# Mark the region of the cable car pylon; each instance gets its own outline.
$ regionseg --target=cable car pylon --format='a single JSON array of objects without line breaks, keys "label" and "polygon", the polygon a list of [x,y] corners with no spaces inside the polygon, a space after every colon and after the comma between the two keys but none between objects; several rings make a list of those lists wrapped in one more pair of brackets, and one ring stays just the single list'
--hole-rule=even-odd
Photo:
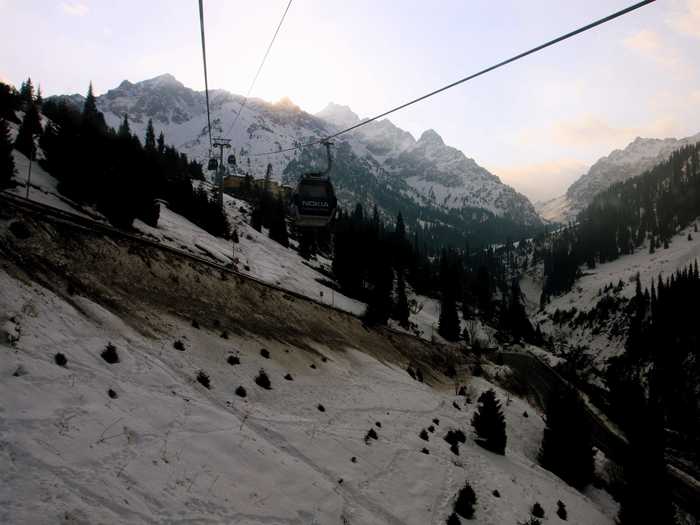
[{"label": "cable car pylon", "polygon": [[[212,157],[209,162],[210,170],[212,164],[211,162],[213,159],[218,166],[213,167],[216,171],[215,181],[215,185],[218,189],[218,197],[219,205],[223,208],[223,181],[226,168],[224,162],[224,149],[231,148],[231,140],[220,137],[212,139],[212,147],[219,148],[219,156],[218,163],[216,158]],[[232,154],[228,156],[228,163],[235,166],[235,158]]]}]

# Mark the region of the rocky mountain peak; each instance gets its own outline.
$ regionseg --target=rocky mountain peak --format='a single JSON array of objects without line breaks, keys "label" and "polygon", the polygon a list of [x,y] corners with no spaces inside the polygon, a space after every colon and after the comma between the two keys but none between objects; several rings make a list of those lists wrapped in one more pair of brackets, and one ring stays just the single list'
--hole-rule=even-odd
[{"label": "rocky mountain peak", "polygon": [[282,109],[295,112],[301,112],[301,108],[295,104],[293,102],[289,97],[285,96],[278,101],[273,105],[278,109]]},{"label": "rocky mountain peak", "polygon": [[359,122],[360,120],[358,115],[352,111],[349,106],[336,104],[337,103],[330,102],[326,107],[315,115],[316,116],[341,128],[349,127]]},{"label": "rocky mountain peak", "polygon": [[424,131],[421,136],[418,142],[421,143],[434,145],[439,146],[444,146],[445,144],[441,136],[433,129],[429,129]]},{"label": "rocky mountain peak", "polygon": [[138,83],[138,85],[145,87],[153,88],[157,89],[168,88],[168,87],[182,89],[186,87],[171,74],[166,73],[155,77]]}]

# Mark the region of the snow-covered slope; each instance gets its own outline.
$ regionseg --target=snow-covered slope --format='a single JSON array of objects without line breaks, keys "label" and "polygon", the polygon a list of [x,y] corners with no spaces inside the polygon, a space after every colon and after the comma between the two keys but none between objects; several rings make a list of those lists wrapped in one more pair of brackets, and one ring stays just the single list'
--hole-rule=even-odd
[{"label": "snow-covered slope", "polygon": [[565,195],[538,205],[538,212],[547,220],[558,222],[567,222],[572,219],[591,202],[594,196],[616,183],[621,182],[640,175],[656,165],[668,159],[673,152],[687,145],[700,142],[700,133],[683,139],[668,138],[664,139],[637,138],[622,150],[615,150],[607,156],[600,159],[583,175],[569,187]]},{"label": "snow-covered slope", "polygon": [[[192,327],[188,321],[157,311],[148,311],[148,336],[106,307],[85,296],[74,296],[69,302],[34,281],[16,278],[0,269],[0,309],[4,331],[18,335],[14,343],[0,342],[0,406],[3,412],[0,421],[0,520],[4,523],[235,523],[243,525],[282,524],[443,524],[456,493],[465,481],[472,483],[478,498],[474,523],[500,525],[525,520],[535,500],[553,517],[558,499],[567,505],[569,524],[612,525],[615,506],[595,491],[586,497],[535,464],[543,427],[541,418],[529,405],[496,389],[504,405],[509,437],[506,456],[496,456],[475,445],[468,422],[474,408],[453,395],[453,387],[430,386],[412,380],[395,362],[378,359],[356,348],[328,346],[309,337],[314,353],[284,341],[247,334],[222,339],[216,332]],[[449,427],[465,429],[468,438],[456,457],[442,438]],[[116,347],[120,362],[110,365],[98,355],[109,341]],[[273,383],[271,391],[258,387],[252,379],[263,367]],[[476,377],[469,383],[476,393],[494,386]],[[194,380],[199,369],[210,375],[211,390]],[[420,429],[436,425],[427,443],[419,438]],[[65,368],[52,362],[57,351],[67,356]],[[365,443],[364,436],[373,427],[379,438]],[[241,363],[231,367],[225,359],[236,354]],[[184,352],[172,347],[175,339],[184,343]],[[239,385],[246,389],[246,398],[234,394]],[[261,347],[271,352],[269,360],[260,354]]]},{"label": "snow-covered slope", "polygon": [[[648,287],[661,275],[665,278],[696,261],[700,261],[700,235],[694,231],[695,225],[690,225],[673,237],[667,249],[660,248],[650,255],[648,244],[643,245],[632,254],[619,257],[614,261],[597,265],[593,270],[585,269],[584,274],[575,284],[571,291],[558,297],[553,297],[545,310],[536,316],[544,332],[552,336],[566,347],[575,348],[579,347],[588,353],[597,367],[603,368],[607,359],[623,351],[626,338],[627,324],[620,312],[615,313],[591,326],[575,322],[553,323],[552,316],[558,311],[568,311],[574,308],[576,312],[587,313],[606,300],[607,295],[630,299],[634,294],[636,275],[639,274],[642,287]],[[536,300],[542,288],[536,289],[534,281],[539,281],[530,274],[525,277],[527,285],[523,287],[524,291],[531,289],[530,298]],[[621,281],[624,285],[620,290],[601,293],[602,289],[609,285],[616,287]],[[690,233],[691,240],[687,240]]]},{"label": "snow-covered slope", "polygon": [[[460,151],[446,145],[435,131],[427,130],[418,141],[386,119],[368,125],[337,140],[349,143],[354,156],[350,161],[370,170],[378,178],[392,176],[406,181],[410,190],[406,194],[418,204],[450,209],[469,207],[480,208],[523,225],[536,226],[540,224],[539,217],[529,200],[512,189]],[[259,156],[255,153],[272,152],[324,136],[359,122],[359,117],[346,106],[331,104],[315,116],[304,112],[286,98],[275,104],[256,99],[248,101],[233,132],[231,126],[243,101],[242,97],[216,89],[210,96],[214,134],[232,138],[240,169],[263,176],[268,162],[273,165],[273,177],[282,181],[284,171],[297,152]],[[204,95],[186,87],[168,74],[137,83],[126,81],[96,99],[98,108],[104,113],[107,123],[116,128],[125,114],[129,115],[132,131],[143,137],[148,119],[152,119],[157,133],[162,130],[168,142],[194,158],[203,159],[208,155],[208,139]],[[66,101],[75,103],[76,96],[72,96]]]}]

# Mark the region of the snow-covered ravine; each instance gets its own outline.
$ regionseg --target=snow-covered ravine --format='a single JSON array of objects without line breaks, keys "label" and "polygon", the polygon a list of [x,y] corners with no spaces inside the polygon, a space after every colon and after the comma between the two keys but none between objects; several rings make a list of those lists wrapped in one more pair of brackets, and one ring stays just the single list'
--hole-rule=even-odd
[{"label": "snow-covered ravine", "polygon": [[[535,500],[541,504],[554,524],[557,499],[566,503],[569,524],[612,524],[615,509],[603,493],[594,491],[585,497],[536,465],[536,455],[543,428],[541,417],[529,406],[478,377],[469,381],[475,392],[495,387],[506,413],[509,440],[506,456],[493,455],[474,444],[469,421],[474,407],[455,396],[453,386],[415,382],[393,359],[373,357],[362,348],[315,342],[305,350],[278,336],[268,339],[245,331],[222,338],[219,330],[193,327],[190,320],[155,310],[144,311],[148,326],[138,325],[82,294],[67,299],[22,276],[4,262],[0,279],[0,523],[87,523],[400,524],[444,523],[456,491],[468,479],[478,495],[475,524],[513,524],[526,519]],[[468,438],[456,457],[442,438],[449,427],[465,429]],[[110,341],[116,348],[120,362],[109,365],[99,354]],[[263,367],[272,382],[272,390],[261,389],[253,379]],[[210,375],[211,390],[195,381],[199,369]],[[439,418],[427,444],[417,435]],[[68,358],[65,368],[54,363],[54,355],[59,352]],[[366,445],[363,438],[371,427],[379,437]],[[229,355],[239,356],[240,365],[227,364]],[[234,393],[240,385],[248,392],[244,399]],[[173,347],[176,341],[183,342],[183,352]]]},{"label": "snow-covered ravine", "polygon": [[[695,224],[700,224],[700,216],[694,223],[679,231],[671,240],[668,248],[661,247],[650,254],[648,244],[644,244],[632,254],[620,257],[614,261],[597,265],[594,269],[582,268],[583,276],[577,280],[570,292],[557,297],[553,297],[543,312],[536,317],[544,331],[573,347],[580,346],[588,350],[598,366],[603,366],[607,358],[616,355],[624,349],[625,333],[612,334],[600,329],[595,333],[585,326],[570,327],[566,324],[558,325],[553,323],[550,316],[558,310],[563,311],[575,308],[580,312],[586,312],[594,308],[604,295],[598,293],[608,285],[617,286],[619,282],[623,283],[622,289],[615,293],[622,297],[631,298],[635,292],[636,277],[638,273],[643,288],[650,288],[652,281],[656,284],[659,274],[665,279],[696,261],[700,262],[700,233],[695,232]],[[541,289],[537,290],[541,283],[534,282],[532,275],[526,275],[523,281],[523,290],[530,300],[534,300]]]}]

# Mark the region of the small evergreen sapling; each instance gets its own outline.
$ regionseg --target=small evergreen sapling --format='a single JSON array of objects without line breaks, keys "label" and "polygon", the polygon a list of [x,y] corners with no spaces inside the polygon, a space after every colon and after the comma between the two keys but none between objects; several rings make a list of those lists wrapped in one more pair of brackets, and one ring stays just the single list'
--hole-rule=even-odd
[{"label": "small evergreen sapling", "polygon": [[254,380],[257,385],[264,389],[271,390],[271,383],[269,378],[264,370],[265,369],[260,369],[258,374]]},{"label": "small evergreen sapling", "polygon": [[544,518],[545,516],[545,512],[543,508],[539,503],[540,502],[535,502],[531,510],[532,517],[533,516],[537,518]]},{"label": "small evergreen sapling", "polygon": [[474,509],[477,499],[475,492],[469,483],[465,481],[465,485],[460,490],[454,503],[454,512],[467,519],[472,519],[474,516]]},{"label": "small evergreen sapling", "polygon": [[110,364],[115,364],[120,362],[116,347],[112,343],[108,343],[104,350],[100,354],[105,361]]},{"label": "small evergreen sapling", "polygon": [[364,440],[365,444],[369,445],[369,442],[371,439],[378,440],[378,436],[374,428],[371,428],[367,433],[364,438]]},{"label": "small evergreen sapling", "polygon": [[210,378],[208,374],[202,370],[201,370],[197,372],[196,380],[203,386],[208,389],[212,388],[211,387]]},{"label": "small evergreen sapling", "polygon": [[566,521],[568,516],[568,515],[565,504],[560,500],[558,501],[557,502],[557,510],[556,512],[558,517],[562,520]]}]

